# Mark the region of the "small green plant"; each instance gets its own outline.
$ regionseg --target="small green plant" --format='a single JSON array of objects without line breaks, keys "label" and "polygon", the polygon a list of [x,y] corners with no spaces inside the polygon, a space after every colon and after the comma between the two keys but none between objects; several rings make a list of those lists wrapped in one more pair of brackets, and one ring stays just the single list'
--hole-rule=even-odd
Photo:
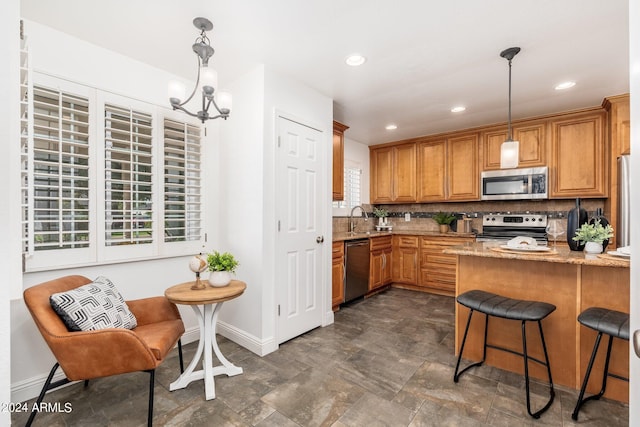
[{"label": "small green plant", "polygon": [[596,219],[593,224],[585,223],[577,230],[573,240],[581,243],[594,242],[602,244],[606,240],[613,237],[613,228],[608,223],[606,227],[601,224],[599,219]]},{"label": "small green plant", "polygon": [[209,271],[226,271],[234,273],[239,263],[234,257],[233,255],[227,252],[223,253],[218,252],[217,250],[212,253],[208,254],[207,258],[208,266]]},{"label": "small green plant", "polygon": [[383,208],[374,207],[373,212],[373,214],[375,217],[382,218],[388,217],[389,213],[387,209]]},{"label": "small green plant", "polygon": [[450,225],[456,218],[456,217],[453,213],[439,212],[433,216],[434,221],[439,224],[442,225]]}]

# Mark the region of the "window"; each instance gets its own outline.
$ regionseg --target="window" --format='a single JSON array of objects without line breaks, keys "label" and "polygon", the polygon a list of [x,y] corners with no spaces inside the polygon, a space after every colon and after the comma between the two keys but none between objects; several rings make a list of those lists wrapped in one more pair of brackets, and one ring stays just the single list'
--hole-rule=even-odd
[{"label": "window", "polygon": [[344,167],[344,200],[332,203],[334,208],[345,209],[350,209],[361,204],[361,180],[362,170],[357,167]]},{"label": "window", "polygon": [[152,115],[130,109],[107,104],[104,109],[105,131],[104,137],[105,153],[105,246],[137,244],[148,244],[153,242],[153,226],[152,215],[153,211],[152,192]]},{"label": "window", "polygon": [[204,237],[200,164],[201,154],[201,128],[198,122],[159,107],[46,76],[38,75],[28,100],[32,113],[24,132],[28,137],[21,140],[23,155],[23,234],[27,271],[195,253],[200,250]]},{"label": "window", "polygon": [[202,232],[202,222],[200,152],[200,127],[172,120],[164,119],[164,200],[165,242],[200,240]]},{"label": "window", "polygon": [[33,246],[35,250],[45,250],[88,247],[90,235],[89,226],[89,168],[88,99],[55,90],[35,87],[33,105],[33,172],[31,177],[33,196],[32,208],[34,241]]}]

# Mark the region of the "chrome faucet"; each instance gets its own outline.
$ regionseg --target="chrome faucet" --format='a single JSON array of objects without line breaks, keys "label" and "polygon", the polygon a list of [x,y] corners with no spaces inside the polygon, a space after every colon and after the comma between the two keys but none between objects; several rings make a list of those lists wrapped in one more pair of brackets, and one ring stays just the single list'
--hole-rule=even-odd
[{"label": "chrome faucet", "polygon": [[365,210],[361,205],[358,205],[353,207],[350,213],[349,220],[349,231],[353,233],[354,231],[355,233],[355,224],[353,220],[353,213],[355,209],[360,208],[364,214],[365,218],[365,221],[368,221],[368,216]]}]

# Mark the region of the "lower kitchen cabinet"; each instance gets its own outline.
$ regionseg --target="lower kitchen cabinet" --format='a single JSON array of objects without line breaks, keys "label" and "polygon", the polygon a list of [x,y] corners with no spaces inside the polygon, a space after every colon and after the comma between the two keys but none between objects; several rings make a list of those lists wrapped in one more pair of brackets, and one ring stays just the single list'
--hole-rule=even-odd
[{"label": "lower kitchen cabinet", "polygon": [[392,236],[384,236],[382,237],[375,237],[370,239],[370,267],[369,290],[371,291],[391,283],[392,279],[391,271],[392,261]]},{"label": "lower kitchen cabinet", "polygon": [[419,237],[407,235],[393,235],[393,255],[392,278],[394,283],[409,285],[416,285],[418,280],[418,248]]},{"label": "lower kitchen cabinet", "polygon": [[442,254],[442,251],[448,247],[475,241],[473,237],[450,236],[420,236],[420,271],[418,285],[421,289],[433,293],[451,296],[455,296],[457,255]]},{"label": "lower kitchen cabinet", "polygon": [[344,300],[344,275],[345,273],[344,242],[340,241],[338,242],[333,242],[332,247],[332,306],[335,311]]}]

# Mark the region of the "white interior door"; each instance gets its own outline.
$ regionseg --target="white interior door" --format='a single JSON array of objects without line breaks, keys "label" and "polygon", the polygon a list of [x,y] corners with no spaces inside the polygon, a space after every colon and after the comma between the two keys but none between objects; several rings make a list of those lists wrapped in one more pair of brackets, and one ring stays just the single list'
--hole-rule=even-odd
[{"label": "white interior door", "polygon": [[278,128],[278,139],[276,159],[276,199],[278,227],[276,242],[276,295],[278,307],[278,344],[286,341],[321,325],[322,321],[322,293],[324,270],[323,265],[323,224],[320,205],[326,199],[323,195],[323,185],[327,172],[326,162],[322,142],[322,132],[283,117],[279,115],[277,124]]}]

